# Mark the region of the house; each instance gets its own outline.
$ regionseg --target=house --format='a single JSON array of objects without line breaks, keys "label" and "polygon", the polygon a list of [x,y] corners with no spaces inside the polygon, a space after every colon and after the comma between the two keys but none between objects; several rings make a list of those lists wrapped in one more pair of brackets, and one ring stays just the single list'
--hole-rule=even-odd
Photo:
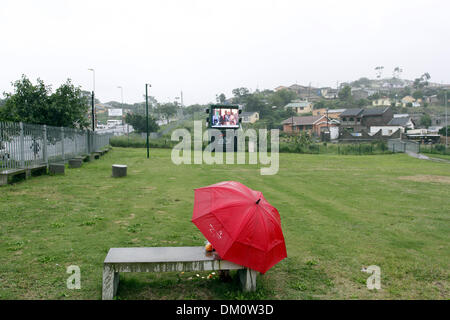
[{"label": "house", "polygon": [[408,130],[413,130],[414,128],[414,123],[411,117],[409,116],[397,117],[395,114],[394,116],[389,123],[385,126],[371,126],[370,128],[370,132],[371,134],[375,134],[379,131],[381,130],[382,134],[382,136],[390,136],[394,133],[400,130],[401,133],[405,133]]},{"label": "house", "polygon": [[333,89],[328,87],[324,88],[321,88],[320,90],[320,94],[323,98],[328,99],[335,99],[338,97],[338,93],[337,89]]},{"label": "house", "polygon": [[411,104],[411,105],[417,100],[411,96],[406,96],[402,98],[401,101],[403,107],[407,107],[410,102]]},{"label": "house", "polygon": [[375,106],[391,106],[391,100],[387,97],[383,97],[372,101],[372,105]]},{"label": "house", "polygon": [[294,111],[298,114],[312,113],[313,106],[312,102],[295,100],[285,106],[284,108],[293,108]]},{"label": "house", "polygon": [[400,126],[407,130],[412,129],[414,129],[415,125],[414,121],[412,119],[409,115],[398,117],[400,116],[395,115],[394,116],[390,121],[388,124],[388,126]]},{"label": "house", "polygon": [[351,90],[351,94],[352,96],[355,100],[366,99],[367,99],[369,95],[368,94],[366,90],[359,88],[353,88],[352,86]]},{"label": "house", "polygon": [[285,90],[289,88],[285,86],[284,86],[279,86],[274,89],[276,91]]},{"label": "house", "polygon": [[330,119],[339,120],[339,115],[347,109],[328,109],[328,113],[326,108],[319,108],[321,109],[316,109],[312,110],[312,114],[313,116],[322,115],[328,115],[329,120]]},{"label": "house", "polygon": [[259,120],[259,113],[257,112],[242,112],[240,116],[242,119],[242,123],[252,123],[252,124]]},{"label": "house", "polygon": [[282,122],[283,127],[283,131],[287,133],[294,133],[305,132],[309,134],[320,135],[321,132],[326,131],[327,127],[333,126],[337,126],[336,122],[332,122],[327,119],[326,116],[302,116],[298,117],[292,117],[287,119]]},{"label": "house", "polygon": [[350,109],[347,109],[339,115],[341,128],[342,128],[350,132],[359,132],[364,129],[365,129],[363,125],[362,124],[362,115],[364,110],[360,108],[354,108]]},{"label": "house", "polygon": [[340,120],[341,128],[345,129],[351,132],[360,132],[364,130],[367,131],[370,127],[375,126],[385,126],[390,122],[393,117],[393,113],[391,107],[383,107],[381,108],[371,108],[363,109],[359,108],[349,109],[346,110],[340,114]]},{"label": "house", "polygon": [[388,124],[392,119],[393,117],[393,112],[391,108],[389,107],[385,107],[387,108],[372,108],[364,109],[363,114],[363,124],[366,128],[370,128],[371,126],[384,125]]}]

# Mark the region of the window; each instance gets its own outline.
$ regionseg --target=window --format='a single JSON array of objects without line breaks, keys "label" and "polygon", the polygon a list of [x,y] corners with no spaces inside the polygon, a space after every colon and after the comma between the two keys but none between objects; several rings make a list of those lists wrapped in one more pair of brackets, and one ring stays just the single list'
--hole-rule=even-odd
[{"label": "window", "polygon": [[354,121],[354,118],[352,117],[350,117],[349,121],[352,122]]}]

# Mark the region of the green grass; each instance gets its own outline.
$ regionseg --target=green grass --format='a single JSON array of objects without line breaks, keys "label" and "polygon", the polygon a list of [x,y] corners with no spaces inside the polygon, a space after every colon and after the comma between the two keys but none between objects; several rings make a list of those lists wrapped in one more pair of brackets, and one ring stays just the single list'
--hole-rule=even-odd
[{"label": "green grass", "polygon": [[[216,276],[207,281],[207,272],[195,273],[121,274],[118,299],[449,299],[450,168],[448,164],[415,159],[403,154],[367,156],[280,154],[280,170],[275,176],[261,176],[257,165],[172,165],[169,149],[152,149],[150,160],[145,159],[146,149],[115,148],[99,160],[85,164],[79,169],[66,169],[66,176],[42,176],[0,188],[0,299],[101,299],[102,264],[109,247],[152,246],[192,246],[205,244],[203,236],[191,222],[194,188],[208,185],[225,180],[237,180],[261,192],[279,210],[287,246],[288,257],[258,279],[258,290],[254,293],[242,293],[236,279],[223,283]],[[362,266],[377,265],[381,268],[381,290],[369,291],[364,284],[369,275],[360,271]],[[66,289],[66,267],[77,264],[81,271],[81,290]],[[128,176],[120,179],[111,178],[111,165],[116,163],[128,164]]]}]

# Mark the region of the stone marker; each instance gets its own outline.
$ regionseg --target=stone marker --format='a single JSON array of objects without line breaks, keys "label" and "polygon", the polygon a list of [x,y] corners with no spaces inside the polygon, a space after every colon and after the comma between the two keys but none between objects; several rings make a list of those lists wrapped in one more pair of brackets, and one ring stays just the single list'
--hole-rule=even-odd
[{"label": "stone marker", "polygon": [[113,166],[112,164],[112,176],[115,177],[123,177],[127,175],[127,166],[125,165],[114,164]]},{"label": "stone marker", "polygon": [[49,173],[52,174],[65,174],[65,167],[64,163],[52,163],[50,164],[49,165]]},{"label": "stone marker", "polygon": [[69,159],[69,168],[80,168],[82,165],[82,159],[80,158],[72,158],[74,159]]}]

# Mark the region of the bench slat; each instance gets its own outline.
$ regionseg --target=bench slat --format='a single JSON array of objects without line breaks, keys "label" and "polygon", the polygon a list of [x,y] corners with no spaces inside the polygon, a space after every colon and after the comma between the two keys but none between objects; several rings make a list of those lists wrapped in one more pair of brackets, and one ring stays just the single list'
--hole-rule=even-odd
[{"label": "bench slat", "polygon": [[200,247],[153,247],[131,248],[111,248],[108,253],[107,257],[105,258],[104,263],[150,263],[173,262],[185,262],[208,261],[220,260],[216,254],[206,252],[204,247]]}]

